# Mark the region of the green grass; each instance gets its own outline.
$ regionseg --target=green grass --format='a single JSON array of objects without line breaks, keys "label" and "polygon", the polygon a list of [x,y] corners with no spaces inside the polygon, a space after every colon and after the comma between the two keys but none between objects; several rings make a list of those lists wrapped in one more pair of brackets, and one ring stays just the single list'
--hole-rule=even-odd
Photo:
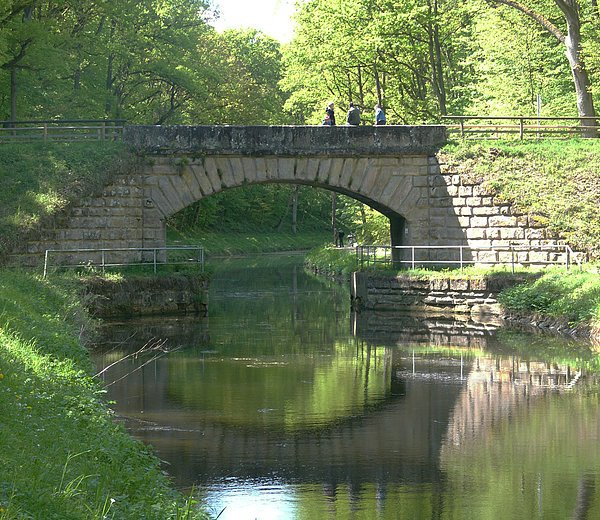
[{"label": "green grass", "polygon": [[310,231],[294,234],[282,232],[266,231],[249,231],[245,233],[224,230],[220,231],[192,231],[184,233],[170,229],[168,235],[168,245],[203,245],[210,262],[210,256],[222,256],[273,252],[286,251],[306,251],[324,244],[331,242],[331,233],[327,231]]},{"label": "green grass", "polygon": [[501,200],[512,202],[514,208],[528,214],[535,215],[536,220],[564,238],[572,248],[589,253],[592,258],[600,258],[600,180],[598,174],[600,170],[600,140],[568,140],[516,141],[465,141],[448,145],[440,153],[440,159],[467,179],[482,181],[484,186],[496,193]]},{"label": "green grass", "polygon": [[75,197],[88,195],[102,188],[111,176],[130,167],[136,159],[122,143],[104,142],[78,143],[37,143],[3,144],[0,148],[0,244],[0,259],[5,254],[28,233],[34,232],[41,223],[47,223],[62,212]]},{"label": "green grass", "polygon": [[568,273],[560,270],[553,270],[546,273],[539,279],[504,290],[499,297],[500,303],[509,310],[531,312],[551,317],[564,319],[573,324],[586,323],[600,323],[600,275],[593,273],[572,271]]},{"label": "green grass", "polygon": [[0,271],[0,418],[0,519],[93,519],[114,518],[143,519],[200,518],[199,512],[185,516],[186,500],[174,490],[151,450],[129,436],[123,428],[116,424],[104,400],[104,393],[99,382],[91,377],[91,359],[82,344],[92,325],[78,303],[74,283],[59,279],[53,282],[15,271]]},{"label": "green grass", "polygon": [[333,275],[340,275],[347,276],[358,269],[356,255],[354,250],[337,248],[329,245],[322,247],[316,248],[307,253],[305,262],[308,266],[316,269],[320,272],[327,273]]}]

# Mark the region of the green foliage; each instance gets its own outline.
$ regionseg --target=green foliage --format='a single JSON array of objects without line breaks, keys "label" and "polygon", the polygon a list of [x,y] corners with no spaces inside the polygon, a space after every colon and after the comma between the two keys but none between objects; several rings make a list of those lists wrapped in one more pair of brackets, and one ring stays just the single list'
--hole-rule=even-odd
[{"label": "green foliage", "polygon": [[331,241],[331,233],[322,231],[302,232],[295,234],[287,232],[279,232],[250,230],[242,233],[228,230],[208,231],[189,229],[179,232],[171,229],[168,234],[169,244],[200,244],[205,248],[209,262],[211,257],[217,256],[260,253],[282,251],[296,251],[307,250]]},{"label": "green foliage", "polygon": [[576,324],[582,322],[591,322],[600,320],[600,278],[596,273],[574,272],[567,274],[563,271],[549,272],[537,280],[510,288],[501,293],[499,300],[509,310],[532,312],[563,319]]},{"label": "green foliage", "polygon": [[387,0],[341,0],[334,3],[324,0],[310,0],[299,4],[296,19],[296,36],[284,53],[286,72],[283,84],[291,96],[285,106],[294,114],[296,122],[318,124],[322,117],[326,101],[333,100],[344,112],[350,101],[360,106],[367,120],[373,117],[373,105],[381,101],[387,109],[388,123],[411,123],[435,120],[439,115],[454,112],[464,104],[464,93],[460,87],[470,66],[464,67],[465,59],[471,52],[469,12],[463,3],[454,1],[420,2],[409,0],[394,2]]},{"label": "green foliage", "polygon": [[310,267],[324,273],[348,275],[357,270],[357,260],[355,252],[353,248],[346,249],[327,246],[311,250],[306,256],[305,262]]},{"label": "green foliage", "polygon": [[226,229],[236,232],[256,231],[269,232],[276,230],[288,232],[292,231],[292,211],[293,195],[297,194],[297,211],[296,223],[298,231],[310,231],[327,229],[330,225],[330,197],[328,192],[310,187],[274,184],[251,185],[225,191],[203,199],[178,213],[169,222],[169,226],[177,230],[192,229],[207,230]]},{"label": "green foliage", "polygon": [[117,425],[103,400],[104,393],[98,382],[90,378],[91,364],[88,354],[81,344],[80,335],[90,327],[86,315],[79,306],[73,282],[58,279],[53,283],[16,271],[0,271],[0,413],[2,417],[0,428],[0,518],[88,519],[119,518],[157,519],[181,518],[186,500],[175,492],[161,470],[159,461],[150,450],[129,436],[122,427]]},{"label": "green foliage", "polygon": [[254,31],[231,31],[223,35],[217,33],[206,21],[213,15],[210,2],[203,0],[154,0],[109,2],[61,0],[55,3],[50,1],[11,3],[0,13],[0,84],[5,95],[0,98],[0,119],[121,118],[140,123],[211,123],[262,124],[283,122],[281,92],[278,87],[281,63],[278,42]]}]

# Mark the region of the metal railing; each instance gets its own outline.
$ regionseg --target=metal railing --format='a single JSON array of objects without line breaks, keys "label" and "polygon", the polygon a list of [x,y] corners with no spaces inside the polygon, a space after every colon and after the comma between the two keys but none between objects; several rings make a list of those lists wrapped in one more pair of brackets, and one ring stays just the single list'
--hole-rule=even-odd
[{"label": "metal railing", "polygon": [[582,264],[576,253],[566,244],[532,246],[517,244],[504,246],[484,247],[474,247],[466,245],[432,246],[400,246],[360,245],[355,248],[358,267],[364,267],[402,268],[415,269],[419,267],[453,267],[463,269],[464,267],[478,265],[510,266],[513,273],[517,267],[535,267],[564,266],[568,271],[574,264],[581,272]]},{"label": "metal railing", "polygon": [[96,120],[90,119],[88,120],[50,120],[0,121],[0,143],[28,141],[58,141],[107,140],[117,141],[122,139],[123,129],[126,121],[122,119],[109,120],[105,119]]},{"label": "metal railing", "polygon": [[462,138],[470,136],[479,137],[484,135],[499,138],[507,134],[518,135],[521,140],[527,137],[535,138],[548,137],[598,137],[600,117],[547,117],[525,116],[443,116],[442,120],[457,121],[457,123],[445,125],[450,133],[459,133]]},{"label": "metal railing", "polygon": [[[118,267],[129,267],[134,266],[151,267],[156,275],[159,266],[174,265],[188,265],[198,264],[203,272],[205,263],[205,249],[201,246],[167,246],[169,247],[125,248],[73,249],[50,249],[45,251],[43,276],[45,279],[50,268],[94,268],[99,269],[104,273],[107,268]],[[56,262],[50,262],[53,256]]]}]

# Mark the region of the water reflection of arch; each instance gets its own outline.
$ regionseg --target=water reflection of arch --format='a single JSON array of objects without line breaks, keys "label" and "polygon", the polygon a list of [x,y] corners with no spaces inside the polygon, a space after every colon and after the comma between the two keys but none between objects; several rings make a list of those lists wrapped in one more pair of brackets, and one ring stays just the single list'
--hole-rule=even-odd
[{"label": "water reflection of arch", "polygon": [[170,432],[166,439],[159,414],[154,415],[150,409],[144,412],[144,422],[130,423],[136,436],[156,447],[161,455],[170,461],[170,473],[183,482],[193,481],[200,476],[210,479],[221,478],[225,475],[234,475],[239,478],[251,479],[268,474],[275,474],[285,480],[291,478],[305,482],[320,482],[332,488],[341,483],[349,483],[359,487],[364,483],[431,483],[440,481],[438,462],[440,445],[447,428],[448,418],[460,391],[460,386],[442,389],[430,385],[425,381],[401,381],[399,375],[403,370],[395,370],[393,386],[404,390],[403,394],[390,395],[385,401],[366,409],[363,415],[348,417],[324,428],[315,430],[309,429],[288,433],[282,431],[236,428],[203,421],[190,422],[189,418],[183,416],[180,424],[169,424]]},{"label": "water reflection of arch", "polygon": [[[169,472],[182,482],[196,481],[201,474],[203,479],[209,480],[229,475],[250,479],[271,474],[308,483],[318,483],[331,492],[343,483],[356,490],[364,484],[376,482],[381,494],[388,483],[439,483],[441,478],[438,464],[441,441],[447,428],[449,414],[460,391],[459,385],[443,389],[430,385],[427,381],[405,376],[412,371],[405,358],[397,355],[396,349],[379,348],[380,353],[376,356],[377,347],[362,341],[356,341],[357,356],[364,356],[364,363],[369,366],[385,362],[386,367],[371,373],[371,377],[386,377],[389,390],[384,398],[372,403],[365,393],[366,405],[319,427],[301,427],[291,431],[233,424],[187,412],[184,407],[164,419],[162,412],[166,403],[173,405],[174,395],[169,392],[169,366],[153,363],[129,375],[117,392],[111,395],[119,404],[120,413],[130,417],[129,424],[136,436],[156,447],[161,457],[169,461]],[[453,378],[458,378],[458,368],[454,365],[435,368]],[[200,339],[202,327],[198,325],[196,333],[190,332],[190,338]],[[371,382],[365,379],[361,384],[367,389]]]}]

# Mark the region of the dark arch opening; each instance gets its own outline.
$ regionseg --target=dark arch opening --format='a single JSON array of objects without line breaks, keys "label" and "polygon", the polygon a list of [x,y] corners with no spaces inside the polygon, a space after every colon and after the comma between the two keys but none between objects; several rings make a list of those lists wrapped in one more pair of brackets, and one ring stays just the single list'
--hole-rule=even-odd
[{"label": "dark arch opening", "polygon": [[[216,196],[232,191],[244,188],[250,186],[273,185],[299,185],[311,187],[324,191],[336,193],[357,201],[371,208],[387,218],[389,222],[389,241],[392,246],[400,246],[405,244],[405,237],[408,231],[406,219],[401,215],[387,207],[359,193],[322,183],[314,182],[305,182],[301,180],[276,180],[270,179],[265,181],[239,186],[224,189],[216,193],[206,196],[195,203],[180,211],[188,210],[189,207]],[[393,258],[395,261],[398,257],[397,251],[393,251]],[[170,218],[176,219],[180,212]]]}]

